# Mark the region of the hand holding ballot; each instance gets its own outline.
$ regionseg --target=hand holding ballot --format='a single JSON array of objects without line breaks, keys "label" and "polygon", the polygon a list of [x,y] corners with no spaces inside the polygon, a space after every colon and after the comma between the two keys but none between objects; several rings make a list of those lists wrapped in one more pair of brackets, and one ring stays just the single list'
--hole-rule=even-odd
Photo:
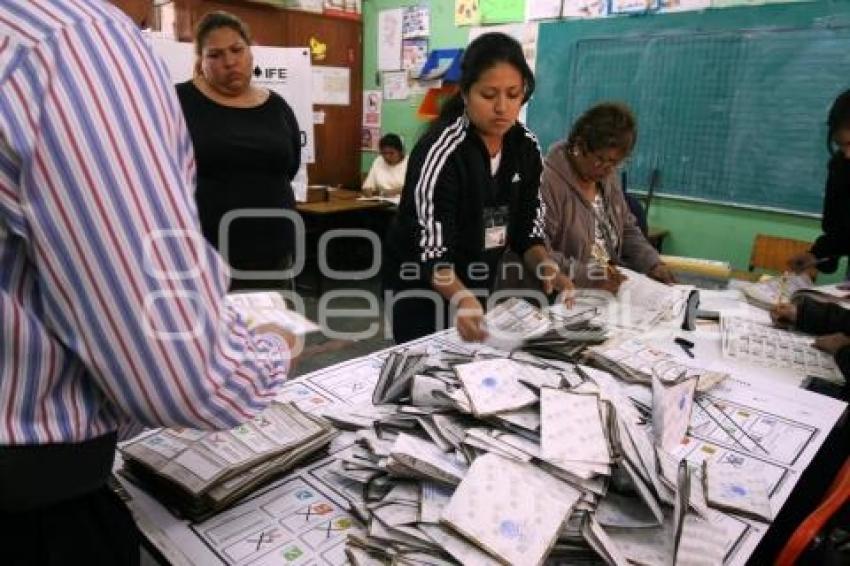
[{"label": "hand holding ballot", "polygon": [[815,267],[818,263],[818,259],[810,252],[801,252],[789,258],[787,263],[790,270],[798,274],[803,272],[810,268]]},{"label": "hand holding ballot", "polygon": [[770,312],[771,319],[774,325],[780,328],[790,328],[796,323],[797,315],[797,306],[790,303],[780,303],[773,307]]}]

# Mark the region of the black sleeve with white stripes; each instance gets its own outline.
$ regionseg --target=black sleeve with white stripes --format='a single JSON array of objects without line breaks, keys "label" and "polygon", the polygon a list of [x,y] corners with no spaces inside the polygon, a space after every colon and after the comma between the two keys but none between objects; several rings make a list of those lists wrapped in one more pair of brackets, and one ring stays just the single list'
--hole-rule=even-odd
[{"label": "black sleeve with white stripes", "polygon": [[514,251],[521,255],[531,246],[544,243],[545,235],[545,206],[540,194],[543,169],[542,157],[536,137],[530,131],[525,130],[521,153],[521,181],[520,194],[517,200],[518,210],[511,212],[511,246]]},{"label": "black sleeve with white stripes", "polygon": [[466,137],[466,117],[460,117],[443,131],[428,149],[421,166],[415,187],[414,198],[419,228],[419,242],[420,260],[430,277],[430,272],[438,265],[450,265],[454,262],[453,244],[457,227],[455,223],[460,188],[456,162],[452,158],[455,151]]}]

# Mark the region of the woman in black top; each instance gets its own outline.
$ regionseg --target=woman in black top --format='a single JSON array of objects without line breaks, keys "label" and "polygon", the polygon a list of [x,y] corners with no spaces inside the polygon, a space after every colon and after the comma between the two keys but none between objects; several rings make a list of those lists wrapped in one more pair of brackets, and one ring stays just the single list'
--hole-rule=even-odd
[{"label": "woman in black top", "polygon": [[473,41],[464,52],[459,93],[443,107],[441,114],[411,152],[397,220],[387,233],[384,261],[384,284],[388,292],[387,310],[391,311],[395,342],[404,342],[441,329],[447,322],[449,304],[457,308],[456,327],[463,340],[483,340],[487,334],[483,326],[483,307],[476,293],[486,293],[494,279],[497,262],[507,247],[521,256],[526,267],[538,278],[544,293],[572,290],[572,283],[551,260],[544,245],[543,210],[539,195],[542,161],[536,138],[517,119],[521,108],[533,92],[534,78],[518,42],[503,33],[488,33]]},{"label": "woman in black top", "polygon": [[850,255],[850,90],[842,93],[834,102],[829,112],[827,142],[828,150],[831,156],[828,166],[828,173],[822,217],[822,227],[823,233],[815,242],[810,251],[792,257],[789,261],[789,267],[798,273],[816,266],[819,271],[826,273],[834,273],[841,256]]},{"label": "woman in black top", "polygon": [[[197,200],[202,230],[205,236],[224,256],[233,269],[231,289],[267,286],[291,260],[294,235],[292,221],[279,217],[283,210],[294,212],[295,201],[291,181],[300,168],[301,134],[294,113],[284,99],[269,90],[251,85],[253,65],[248,29],[238,18],[225,12],[211,12],[201,20],[196,30],[195,45],[197,60],[194,78],[176,87],[194,146],[197,165]],[[238,214],[244,208],[247,216],[234,218],[228,226],[228,213]]]}]

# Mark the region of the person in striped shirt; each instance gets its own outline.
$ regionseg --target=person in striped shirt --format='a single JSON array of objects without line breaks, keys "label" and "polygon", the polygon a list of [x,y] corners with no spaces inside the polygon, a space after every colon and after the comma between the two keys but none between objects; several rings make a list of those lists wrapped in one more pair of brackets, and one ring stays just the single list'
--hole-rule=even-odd
[{"label": "person in striped shirt", "polygon": [[200,233],[194,198],[194,160],[190,137],[168,75],[136,26],[150,10],[150,0],[115,0],[128,14],[100,0],[4,0],[0,5],[0,521],[3,525],[3,563],[121,564],[138,562],[138,544],[130,515],[105,486],[112,464],[118,429],[134,425],[226,429],[250,419],[273,399],[288,375],[292,338],[285,333],[251,331],[242,317],[224,305],[228,276],[226,265]]}]

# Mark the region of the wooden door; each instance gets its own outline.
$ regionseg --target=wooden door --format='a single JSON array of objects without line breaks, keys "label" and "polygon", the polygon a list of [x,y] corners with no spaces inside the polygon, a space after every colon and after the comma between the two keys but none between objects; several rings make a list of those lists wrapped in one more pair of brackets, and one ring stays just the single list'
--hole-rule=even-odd
[{"label": "wooden door", "polygon": [[288,11],[284,34],[286,44],[293,46],[309,45],[313,42],[325,46],[324,57],[320,59],[313,53],[312,66],[324,66],[349,69],[349,102],[347,106],[333,105],[314,105],[314,112],[323,117],[322,123],[314,124],[316,162],[308,167],[309,181],[314,184],[343,185],[350,188],[360,188],[360,142],[362,103],[362,22],[321,16],[304,12]]}]

